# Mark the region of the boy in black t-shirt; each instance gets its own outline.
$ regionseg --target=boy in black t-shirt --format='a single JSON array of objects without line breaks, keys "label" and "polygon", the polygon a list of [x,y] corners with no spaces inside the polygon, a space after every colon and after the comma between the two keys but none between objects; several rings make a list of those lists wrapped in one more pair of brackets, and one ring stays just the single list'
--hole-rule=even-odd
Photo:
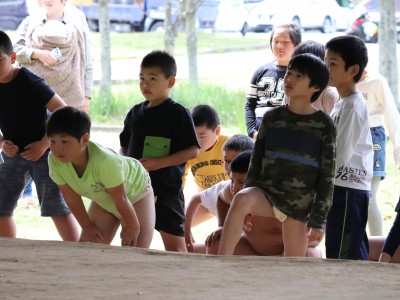
[{"label": "boy in black t-shirt", "polygon": [[176,63],[174,58],[166,52],[160,51],[153,51],[145,56],[140,67],[140,89],[146,100],[134,106],[128,113],[124,122],[124,128],[120,135],[121,154],[133,157],[140,160],[144,167],[149,171],[156,200],[156,228],[160,233],[166,250],[171,251],[187,252],[184,236],[184,227],[185,219],[184,210],[185,206],[182,188],[182,179],[185,169],[185,163],[198,155],[199,145],[190,112],[186,108],[172,100],[169,96],[169,91],[175,85]]},{"label": "boy in black t-shirt", "polygon": [[0,140],[1,155],[4,161],[0,166],[0,236],[16,238],[16,225],[12,215],[28,176],[32,177],[37,189],[42,216],[51,216],[62,239],[70,241],[79,241],[79,232],[74,218],[64,201],[56,184],[50,179],[47,159],[49,151],[49,142],[45,134],[45,124],[47,117],[47,110],[53,111],[57,108],[65,105],[64,101],[39,77],[25,68],[21,68],[13,66],[16,56],[10,39],[5,32],[0,31],[0,129],[2,133]]}]

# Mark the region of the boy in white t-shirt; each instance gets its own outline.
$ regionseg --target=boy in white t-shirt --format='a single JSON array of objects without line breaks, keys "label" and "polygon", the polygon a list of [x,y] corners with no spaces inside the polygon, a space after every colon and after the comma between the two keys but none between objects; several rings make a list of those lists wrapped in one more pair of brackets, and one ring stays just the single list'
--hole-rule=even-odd
[{"label": "boy in white t-shirt", "polygon": [[[59,187],[67,204],[82,228],[80,241],[109,244],[111,243],[119,226],[122,225],[121,236],[121,245],[148,248],[151,244],[155,223],[155,213],[154,196],[149,174],[138,160],[120,155],[107,148],[90,141],[90,132],[91,122],[89,117],[84,111],[71,107],[63,107],[55,111],[50,117],[46,126],[46,133],[50,141],[50,149],[49,162],[50,176]],[[82,195],[92,201],[87,211],[82,200]]]},{"label": "boy in white t-shirt", "polygon": [[336,156],[335,177],[333,203],[327,217],[326,230],[326,257],[340,259],[356,259],[368,260],[368,239],[366,233],[366,227],[368,215],[368,208],[373,170],[373,151],[367,105],[364,100],[362,93],[358,91],[356,84],[360,79],[368,61],[368,51],[363,41],[357,37],[348,35],[336,37],[327,42],[325,60],[329,69],[329,85],[337,88],[340,98],[336,103],[331,113],[337,131],[336,146],[337,144]]}]

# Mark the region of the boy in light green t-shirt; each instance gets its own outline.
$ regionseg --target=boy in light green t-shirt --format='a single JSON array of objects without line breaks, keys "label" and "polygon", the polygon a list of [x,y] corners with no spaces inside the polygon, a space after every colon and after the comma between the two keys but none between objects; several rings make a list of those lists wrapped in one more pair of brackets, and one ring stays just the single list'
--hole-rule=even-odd
[{"label": "boy in light green t-shirt", "polygon": [[[151,244],[155,223],[155,215],[154,196],[149,174],[139,161],[132,158],[120,156],[111,150],[90,141],[90,130],[91,124],[89,116],[83,111],[70,107],[64,107],[55,111],[50,117],[46,126],[46,133],[50,141],[49,169],[51,178],[59,187],[70,209],[82,228],[80,241],[110,244],[114,237],[119,226],[122,225],[121,236],[121,245],[148,248]],[[83,204],[82,196],[92,200],[87,212]]]}]

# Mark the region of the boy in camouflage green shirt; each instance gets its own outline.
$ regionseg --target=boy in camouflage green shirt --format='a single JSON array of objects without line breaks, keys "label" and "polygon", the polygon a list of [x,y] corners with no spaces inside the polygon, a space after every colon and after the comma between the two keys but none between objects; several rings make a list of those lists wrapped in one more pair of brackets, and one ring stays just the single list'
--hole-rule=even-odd
[{"label": "boy in camouflage green shirt", "polygon": [[275,217],[282,222],[282,227],[285,256],[305,256],[308,242],[315,240],[322,239],[324,233],[323,228],[332,202],[335,162],[335,140],[336,132],[332,119],[323,112],[316,109],[312,104],[328,84],[328,70],[324,62],[319,58],[311,54],[302,54],[292,58],[284,78],[285,94],[291,98],[290,104],[273,109],[264,115],[256,142],[247,176],[246,187],[235,196],[227,216],[222,234],[219,253],[231,255],[239,239],[244,219],[248,214],[265,217]]}]

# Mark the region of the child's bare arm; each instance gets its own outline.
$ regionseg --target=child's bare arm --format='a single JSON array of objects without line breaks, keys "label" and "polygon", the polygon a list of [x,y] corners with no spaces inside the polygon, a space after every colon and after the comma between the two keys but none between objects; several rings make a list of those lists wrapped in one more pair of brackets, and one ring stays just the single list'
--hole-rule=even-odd
[{"label": "child's bare arm", "polygon": [[221,228],[222,227],[225,221],[230,206],[230,202],[227,203],[226,200],[224,202],[223,191],[225,190],[223,190],[219,193],[217,201],[217,210],[218,224]]},{"label": "child's bare arm", "polygon": [[185,239],[186,245],[188,252],[192,252],[194,251],[193,244],[195,241],[193,238],[191,231],[192,223],[192,221],[201,203],[200,193],[196,193],[191,199],[186,210],[185,223]]},{"label": "child's bare arm", "polygon": [[58,94],[54,94],[54,95],[48,102],[46,106],[47,109],[52,112],[58,108],[64,106],[66,106],[66,104],[63,100]]},{"label": "child's bare arm", "polygon": [[141,158],[140,161],[145,168],[149,171],[152,171],[172,166],[176,166],[180,164],[184,163],[191,159],[196,157],[199,153],[199,149],[197,146],[193,146],[187,149],[179,151],[171,155],[165,157],[159,158]]},{"label": "child's bare arm", "polygon": [[121,243],[122,246],[136,246],[137,242],[140,232],[140,225],[134,208],[131,202],[127,199],[124,184],[121,184],[115,187],[106,189],[107,193],[111,196],[114,202],[119,213],[121,214],[122,218]]},{"label": "child's bare arm", "polygon": [[103,240],[100,230],[93,224],[89,217],[80,195],[75,192],[71,187],[66,184],[58,186],[68,206],[73,214],[80,225],[82,229],[80,240],[82,242],[98,242]]}]

